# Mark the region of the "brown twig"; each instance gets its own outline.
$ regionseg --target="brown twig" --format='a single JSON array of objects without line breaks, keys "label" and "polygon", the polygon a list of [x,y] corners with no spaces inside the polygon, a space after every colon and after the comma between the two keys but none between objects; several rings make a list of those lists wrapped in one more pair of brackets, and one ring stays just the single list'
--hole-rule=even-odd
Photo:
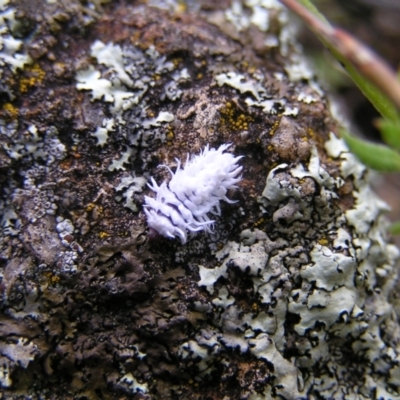
[{"label": "brown twig", "polygon": [[309,25],[309,27],[327,43],[335,49],[339,54],[350,62],[364,77],[378,88],[390,99],[400,112],[400,84],[395,73],[385,61],[359,41],[343,30],[335,27],[320,19],[302,5],[295,0],[280,0],[285,6],[294,12]]}]

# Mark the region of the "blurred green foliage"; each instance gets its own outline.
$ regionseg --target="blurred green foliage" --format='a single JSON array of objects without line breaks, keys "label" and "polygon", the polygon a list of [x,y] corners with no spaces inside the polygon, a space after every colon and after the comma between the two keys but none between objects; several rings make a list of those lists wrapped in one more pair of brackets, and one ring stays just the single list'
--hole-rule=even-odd
[{"label": "blurred green foliage", "polygon": [[[333,55],[343,66],[352,80],[380,114],[381,118],[376,122],[376,126],[380,131],[382,139],[385,144],[378,144],[358,138],[343,129],[340,132],[352,152],[366,165],[371,168],[381,172],[400,172],[400,113],[396,106],[392,102],[381,90],[361,74],[353,64],[347,58],[343,56],[335,46],[334,41],[327,40],[316,33],[320,40],[330,51]],[[322,15],[311,1],[307,0],[299,0],[297,1],[314,14],[318,19],[326,24],[330,25],[326,18]],[[400,222],[393,224],[390,230],[392,234],[400,234]]]}]

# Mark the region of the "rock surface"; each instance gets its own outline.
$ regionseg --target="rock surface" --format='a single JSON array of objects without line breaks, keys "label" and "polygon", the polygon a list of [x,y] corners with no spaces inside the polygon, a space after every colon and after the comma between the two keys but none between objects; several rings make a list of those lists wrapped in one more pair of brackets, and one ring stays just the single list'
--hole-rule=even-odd
[{"label": "rock surface", "polygon": [[[370,191],[367,172],[334,134],[338,125],[330,109],[328,100],[299,52],[286,11],[274,0],[247,0],[242,2],[179,2],[169,1],[129,2],[29,1],[0,2],[1,47],[0,176],[1,233],[0,238],[1,309],[0,320],[0,382],[5,398],[29,398],[262,399],[400,399],[398,300],[396,296],[398,250],[384,238],[386,205]],[[188,154],[197,154],[208,144],[214,148],[230,142],[229,152],[242,157],[243,179],[229,197],[236,203],[222,203],[211,233],[194,233],[185,244],[149,232],[143,210],[144,196],[153,196],[147,184],[152,176],[160,185]]]}]

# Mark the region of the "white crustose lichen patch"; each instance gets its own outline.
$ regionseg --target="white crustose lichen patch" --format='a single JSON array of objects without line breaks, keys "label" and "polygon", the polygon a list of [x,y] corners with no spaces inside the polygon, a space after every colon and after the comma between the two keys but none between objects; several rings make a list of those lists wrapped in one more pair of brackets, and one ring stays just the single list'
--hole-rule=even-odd
[{"label": "white crustose lichen patch", "polygon": [[0,2],[0,78],[2,75],[2,67],[7,66],[14,72],[18,69],[22,69],[24,65],[31,62],[30,56],[19,52],[23,43],[20,39],[15,38],[13,34],[18,33],[18,23],[15,17],[16,10],[8,6],[9,1],[4,0]]},{"label": "white crustose lichen patch", "polygon": [[[87,68],[78,71],[76,75],[77,89],[89,91],[92,101],[102,101],[109,104],[109,111],[112,118],[104,117],[101,122],[91,134],[97,141],[97,145],[106,150],[111,137],[122,137],[126,140],[123,151],[119,159],[113,159],[108,167],[109,171],[125,170],[127,166],[138,156],[138,148],[145,149],[157,143],[164,143],[166,139],[166,127],[174,121],[175,116],[166,110],[161,110],[155,115],[148,107],[148,95],[153,89],[156,84],[156,77],[162,75],[168,75],[168,81],[163,90],[162,98],[176,101],[183,94],[180,85],[190,80],[190,75],[187,69],[175,70],[174,64],[159,54],[152,45],[144,52],[138,46],[130,45],[121,46],[117,44],[110,43],[106,44],[98,40],[91,45],[91,56],[97,61],[97,65],[91,65]],[[146,157],[140,158],[145,162]]]}]

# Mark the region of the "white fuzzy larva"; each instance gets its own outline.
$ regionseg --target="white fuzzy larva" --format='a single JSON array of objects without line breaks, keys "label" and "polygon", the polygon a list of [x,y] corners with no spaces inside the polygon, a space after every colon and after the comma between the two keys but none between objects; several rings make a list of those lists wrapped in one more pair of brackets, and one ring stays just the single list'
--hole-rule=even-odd
[{"label": "white fuzzy larva", "polygon": [[237,187],[236,184],[243,178],[239,175],[242,169],[237,163],[242,156],[235,157],[230,153],[223,153],[229,148],[231,144],[224,144],[217,149],[211,148],[207,145],[199,155],[188,157],[182,170],[180,160],[176,160],[178,165],[174,174],[168,167],[172,177],[169,183],[163,182],[159,187],[153,178],[151,178],[152,184],[147,184],[156,194],[156,198],[145,196],[144,210],[146,214],[149,227],[166,237],[172,238],[179,237],[183,245],[187,240],[187,232],[194,232],[203,230],[209,232],[214,222],[207,214],[211,213],[220,216],[220,200],[230,203],[235,202],[227,198],[227,191]]}]

